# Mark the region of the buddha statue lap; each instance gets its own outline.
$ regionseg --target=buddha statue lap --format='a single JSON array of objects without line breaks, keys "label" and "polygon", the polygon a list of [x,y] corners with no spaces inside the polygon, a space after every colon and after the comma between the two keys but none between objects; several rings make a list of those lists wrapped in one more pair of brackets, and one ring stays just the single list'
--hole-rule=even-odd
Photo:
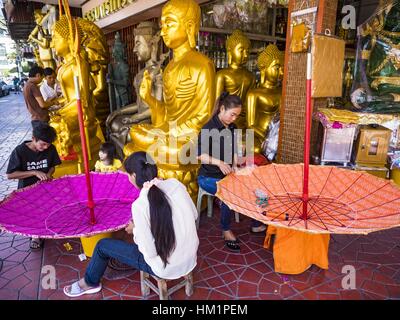
[{"label": "buddha statue lap", "polygon": [[157,100],[152,94],[152,81],[149,71],[145,71],[139,92],[142,99],[149,106],[151,113],[151,124],[145,124],[133,125],[130,130],[131,142],[124,147],[124,154],[128,155],[136,151],[147,151],[157,163],[160,176],[166,178],[175,177],[186,185],[192,197],[196,197],[197,187],[196,178],[199,165],[196,161],[186,163],[181,156],[187,151],[191,151],[192,160],[196,158],[195,142],[199,131],[211,116],[215,100],[215,72],[213,62],[202,54],[195,50],[197,36],[200,24],[200,6],[193,0],[170,0],[163,6],[161,21],[161,35],[167,47],[173,49],[173,58],[166,67],[163,74],[163,101]]},{"label": "buddha statue lap", "polygon": [[[61,87],[63,96],[62,107],[56,111],[51,112],[50,117],[50,124],[56,129],[57,135],[62,138],[56,141],[55,145],[62,159],[65,160],[61,166],[69,167],[67,171],[63,171],[63,173],[73,174],[81,171],[82,158],[81,157],[81,144],[78,117],[77,116],[77,103],[74,82],[74,76],[81,74],[81,96],[84,118],[84,122],[88,143],[89,155],[92,161],[97,160],[97,155],[100,145],[104,139],[97,119],[95,113],[95,102],[92,95],[89,93],[89,89],[95,87],[94,81],[90,74],[90,65],[87,59],[87,53],[83,50],[80,51],[80,71],[77,62],[71,50],[73,46],[70,34],[68,20],[66,16],[62,16],[56,23],[54,27],[54,33],[51,45],[55,50],[57,55],[63,59],[63,63],[58,71],[57,79]],[[84,35],[78,23],[79,33],[82,41],[84,39]]]},{"label": "buddha statue lap", "polygon": [[254,135],[255,139],[254,146],[254,151],[258,153],[260,152],[262,142],[265,138],[265,134],[272,119],[275,114],[279,110],[281,102],[282,89],[280,86],[283,75],[284,54],[274,45],[270,44],[264,51],[262,51],[258,57],[258,65],[261,75],[260,83],[258,88],[253,88],[248,91],[246,104],[247,110],[247,127],[254,130]]},{"label": "buddha statue lap", "polygon": [[[249,89],[255,87],[255,78],[253,74],[244,67],[248,61],[250,46],[250,40],[239,30],[235,30],[228,38],[226,43],[228,63],[229,67],[218,71],[216,75],[216,96],[219,97],[221,93],[225,91],[232,95],[236,95],[240,97],[245,106],[246,95]],[[242,113],[236,121],[237,126],[240,128],[245,128],[246,124],[246,108],[242,108]]]}]

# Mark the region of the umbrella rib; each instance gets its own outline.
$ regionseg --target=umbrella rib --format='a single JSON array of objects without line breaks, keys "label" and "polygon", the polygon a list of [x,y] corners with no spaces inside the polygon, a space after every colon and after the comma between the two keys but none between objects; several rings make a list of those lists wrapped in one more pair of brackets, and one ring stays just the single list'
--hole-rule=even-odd
[{"label": "umbrella rib", "polygon": [[[380,205],[376,205],[368,208],[363,208],[362,211],[365,211],[373,209],[382,206]],[[393,199],[389,201],[385,201],[385,205],[391,203],[395,201],[400,200],[400,197]],[[358,213],[362,210],[358,210],[356,212]]]},{"label": "umbrella rib", "polygon": [[[291,226],[293,221],[295,217],[295,215],[293,215],[288,225],[289,226]],[[302,206],[302,202],[298,202],[297,205],[299,206],[298,211],[299,213],[300,211],[300,207]],[[302,219],[298,219],[296,222],[296,223],[293,224],[293,226],[302,221],[300,220]]]},{"label": "umbrella rib", "polygon": [[[242,184],[249,190],[254,194],[254,189],[249,188],[246,184],[237,178],[235,174],[231,175],[233,177],[239,182]],[[252,173],[254,172],[251,172],[251,176],[252,174],[264,187],[267,191],[268,193],[272,194],[272,193],[266,185],[265,187],[265,185],[260,179],[259,180],[257,176]],[[280,200],[283,205],[285,205],[285,203],[279,199],[277,200]]]},{"label": "umbrella rib", "polygon": [[[333,170],[333,167],[331,167],[328,175],[325,181],[324,185],[318,194],[316,198],[317,201],[320,197],[320,196],[325,188],[328,182],[330,176]],[[311,210],[313,206],[314,206],[316,202],[315,202],[311,204],[310,205],[310,210]]]},{"label": "umbrella rib", "polygon": [[280,183],[288,196],[291,201],[292,199],[289,193],[286,188],[282,182],[280,175],[279,176],[277,169],[276,171],[276,166],[273,167],[276,174]]},{"label": "umbrella rib", "polygon": [[349,184],[349,186],[345,189],[344,189],[342,193],[341,193],[337,196],[336,197],[336,198],[333,197],[330,202],[327,203],[326,206],[331,205],[329,204],[336,202],[334,201],[339,201],[339,198],[349,190],[361,177],[361,173],[353,182]]},{"label": "umbrella rib", "polygon": [[[325,209],[326,207],[326,205],[323,207],[320,206],[324,203],[319,203],[315,202],[314,205],[315,206],[319,205],[318,206],[318,208],[320,208],[323,212],[323,214],[325,214],[331,217],[332,219],[334,216],[333,214],[332,216],[327,212],[331,212]],[[349,209],[347,209],[342,206],[344,205],[339,205],[341,206],[337,208],[331,208],[331,211],[334,209],[337,210],[352,211]],[[345,216],[350,220],[354,220],[355,219],[351,217],[344,213],[341,213],[340,216],[344,215]],[[317,216],[319,214],[315,209],[314,212]],[[310,214],[310,217],[314,216],[312,215],[314,214]],[[329,203],[332,204],[336,204],[333,202]]]},{"label": "umbrella rib", "polygon": [[[337,219],[330,215],[326,213],[324,214],[327,214],[332,220],[336,221],[339,225],[335,225],[337,226],[342,227],[347,227]],[[319,214],[314,208],[314,212],[317,217],[321,222],[322,224],[323,222],[324,226],[326,226],[324,222],[322,220]],[[320,204],[315,204],[315,206],[323,211],[325,210],[323,208],[318,205]],[[326,224],[330,224],[335,226],[334,224],[330,223],[328,223]],[[353,218],[352,220],[354,220]]]},{"label": "umbrella rib", "polygon": [[[361,200],[365,199],[365,198],[374,194],[380,190],[386,187],[386,186],[390,185],[390,182],[386,183],[384,185],[377,189],[365,195],[365,196],[358,199],[354,201],[347,204],[349,206],[355,203],[360,201]],[[338,209],[344,206],[346,204],[343,204],[336,209]],[[337,198],[336,200],[338,200]],[[360,176],[361,178],[361,175]]]}]

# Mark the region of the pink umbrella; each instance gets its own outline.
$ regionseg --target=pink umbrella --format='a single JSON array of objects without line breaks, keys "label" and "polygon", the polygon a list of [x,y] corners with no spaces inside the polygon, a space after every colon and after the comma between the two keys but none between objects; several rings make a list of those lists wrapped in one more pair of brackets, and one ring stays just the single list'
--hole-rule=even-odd
[{"label": "pink umbrella", "polygon": [[127,225],[131,218],[131,204],[139,195],[139,191],[129,181],[127,174],[122,172],[108,173],[97,173],[91,172],[89,176],[93,191],[92,195],[94,204],[93,212],[96,218],[96,224],[91,223],[90,209],[87,205],[88,197],[85,174],[64,177],[47,182],[41,182],[26,188],[14,191],[0,203],[0,229],[12,233],[43,238],[62,238],[88,236],[100,233],[113,231],[121,229]]}]

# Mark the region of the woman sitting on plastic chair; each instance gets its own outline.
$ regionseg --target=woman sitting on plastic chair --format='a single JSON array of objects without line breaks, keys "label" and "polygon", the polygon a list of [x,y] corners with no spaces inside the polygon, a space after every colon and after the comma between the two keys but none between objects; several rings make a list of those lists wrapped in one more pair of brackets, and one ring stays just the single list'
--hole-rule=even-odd
[{"label": "woman sitting on plastic chair", "polygon": [[[236,126],[234,123],[241,113],[242,106],[242,102],[239,96],[229,94],[225,92],[217,99],[214,115],[202,129],[198,138],[198,158],[201,162],[201,166],[198,175],[198,183],[201,188],[211,194],[215,194],[217,190],[217,182],[232,172],[240,160],[236,154],[237,148],[237,138],[235,132]],[[225,203],[221,203],[221,225],[225,242],[225,246],[232,251],[240,251],[240,246],[237,239],[230,228],[232,212]],[[260,221],[252,220],[252,232],[260,232],[265,231],[266,227]]]},{"label": "woman sitting on plastic chair", "polygon": [[163,279],[177,279],[187,274],[193,270],[197,262],[197,251],[199,242],[195,222],[198,216],[197,211],[184,185],[174,178],[163,180],[157,179],[157,167],[149,156],[144,152],[136,152],[127,158],[124,163],[125,169],[132,184],[141,190],[139,196],[132,205],[132,220],[126,228],[126,232],[133,235],[135,244],[115,239],[103,239],[99,241],[85,273],[85,277],[69,286],[64,287],[64,293],[70,297],[77,297],[86,294],[98,293],[102,289],[101,279],[107,267],[110,258],[114,258],[125,264]]}]

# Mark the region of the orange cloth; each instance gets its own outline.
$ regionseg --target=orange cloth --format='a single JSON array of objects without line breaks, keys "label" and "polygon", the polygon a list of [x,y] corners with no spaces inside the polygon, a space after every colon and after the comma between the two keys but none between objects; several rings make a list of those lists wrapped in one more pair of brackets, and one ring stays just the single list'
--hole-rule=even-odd
[{"label": "orange cloth", "polygon": [[314,264],[323,269],[328,269],[328,252],[330,236],[329,234],[313,234],[282,228],[277,228],[272,226],[268,226],[267,232],[264,243],[264,248],[269,249],[271,244],[271,236],[275,234],[275,239],[273,247],[274,267],[276,272],[286,274],[299,274],[305,271],[313,264]]}]

